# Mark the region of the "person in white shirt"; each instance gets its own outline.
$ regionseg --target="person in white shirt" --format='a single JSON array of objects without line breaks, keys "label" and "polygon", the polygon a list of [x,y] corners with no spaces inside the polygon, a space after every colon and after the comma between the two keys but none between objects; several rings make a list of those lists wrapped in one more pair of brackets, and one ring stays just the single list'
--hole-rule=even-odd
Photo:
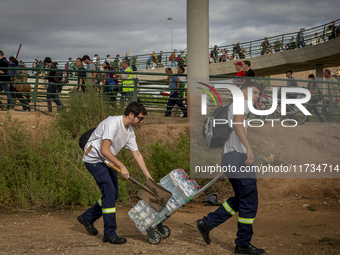
[{"label": "person in white shirt", "polygon": [[[118,116],[111,116],[102,121],[93,132],[84,148],[85,152],[91,146],[97,149],[101,157],[106,159],[111,162],[121,170],[122,177],[129,179],[129,173],[126,167],[116,156],[122,148],[129,149],[138,165],[146,178],[152,178],[147,168],[143,157],[138,149],[136,141],[136,137],[132,126],[136,126],[142,122],[147,112],[143,105],[137,102],[132,102],[125,108],[124,115]],[[115,201],[119,198],[118,181],[118,175],[116,171],[108,166],[100,160],[92,157],[98,157],[96,150],[92,149],[88,154],[84,154],[83,159],[86,167],[93,176],[102,193],[102,196],[95,205],[87,210],[81,215],[78,216],[78,221],[83,224],[88,232],[93,235],[98,235],[98,230],[94,227],[93,223],[102,216],[104,221],[104,235],[103,242],[108,242],[114,244],[122,244],[126,242],[126,239],[117,235],[116,231],[117,227],[116,222],[116,208]]]}]

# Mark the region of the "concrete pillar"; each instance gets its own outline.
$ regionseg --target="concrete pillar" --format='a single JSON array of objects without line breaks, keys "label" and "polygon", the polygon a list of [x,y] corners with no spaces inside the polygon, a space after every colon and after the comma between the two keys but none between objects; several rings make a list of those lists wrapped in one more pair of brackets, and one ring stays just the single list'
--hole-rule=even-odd
[{"label": "concrete pillar", "polygon": [[323,87],[324,85],[323,83],[319,83],[322,81],[323,81],[323,64],[316,64],[316,80],[319,81],[321,81],[316,84],[318,85],[318,88],[322,89],[322,92],[324,93]]},{"label": "concrete pillar", "polygon": [[323,77],[323,64],[316,64],[316,78],[318,79],[322,79]]},{"label": "concrete pillar", "polygon": [[190,88],[194,88],[197,81],[205,82],[208,83],[209,81],[209,0],[187,0],[187,59],[188,57],[187,65],[188,99],[188,111],[190,106]]}]

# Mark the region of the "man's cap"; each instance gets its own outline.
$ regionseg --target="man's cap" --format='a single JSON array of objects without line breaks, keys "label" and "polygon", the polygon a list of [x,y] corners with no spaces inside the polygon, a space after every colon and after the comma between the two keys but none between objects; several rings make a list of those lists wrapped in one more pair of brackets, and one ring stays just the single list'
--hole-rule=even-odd
[{"label": "man's cap", "polygon": [[177,51],[175,48],[173,51]]},{"label": "man's cap", "polygon": [[268,39],[268,37],[265,37],[265,39]]},{"label": "man's cap", "polygon": [[52,63],[52,61],[50,57],[46,57],[44,60],[44,63]]},{"label": "man's cap", "polygon": [[237,65],[243,66],[243,63],[240,61],[236,61],[238,62],[232,64]]}]

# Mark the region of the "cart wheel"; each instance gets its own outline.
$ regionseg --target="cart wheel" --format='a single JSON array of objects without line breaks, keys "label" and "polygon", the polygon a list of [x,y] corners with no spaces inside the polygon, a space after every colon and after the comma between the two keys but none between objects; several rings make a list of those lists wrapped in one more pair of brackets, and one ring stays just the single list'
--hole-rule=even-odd
[{"label": "cart wheel", "polygon": [[170,235],[170,228],[164,225],[163,224],[163,228],[165,233],[160,235],[163,237],[161,238],[165,238],[164,239],[169,237]]},{"label": "cart wheel", "polygon": [[157,244],[161,242],[162,236],[163,235],[159,234],[161,233],[155,230],[152,231],[153,238],[149,236],[149,242],[152,244]]}]

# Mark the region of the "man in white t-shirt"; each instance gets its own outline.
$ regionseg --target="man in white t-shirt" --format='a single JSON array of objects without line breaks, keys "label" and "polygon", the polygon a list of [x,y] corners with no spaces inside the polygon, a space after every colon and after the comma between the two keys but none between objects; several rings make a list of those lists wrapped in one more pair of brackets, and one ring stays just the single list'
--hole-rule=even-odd
[{"label": "man in white t-shirt", "polygon": [[[129,149],[146,178],[152,178],[147,168],[143,158],[137,147],[136,137],[132,126],[136,126],[142,122],[147,112],[143,105],[137,102],[132,102],[125,108],[124,115],[118,116],[111,116],[102,121],[93,132],[84,148],[85,152],[91,146],[97,149],[101,157],[106,159],[111,162],[121,170],[122,177],[129,179],[129,172],[122,162],[117,159],[116,156],[122,148]],[[93,176],[102,193],[102,196],[95,205],[87,210],[81,215],[78,216],[78,221],[85,226],[86,230],[92,235],[97,235],[98,232],[93,223],[102,216],[104,221],[104,235],[103,242],[108,242],[114,244],[122,244],[126,242],[125,238],[118,236],[115,230],[117,229],[116,222],[116,208],[115,201],[119,198],[118,181],[118,175],[116,171],[108,166],[100,160],[92,157],[98,157],[94,148],[88,154],[83,156],[83,160],[87,169]]]},{"label": "man in white t-shirt", "polygon": [[[234,130],[225,144],[223,150],[222,165],[230,169],[233,168],[237,171],[225,173],[231,184],[235,192],[235,196],[231,197],[227,200],[214,212],[212,212],[202,219],[196,221],[196,225],[205,242],[210,245],[209,231],[218,226],[230,218],[238,212],[238,231],[236,241],[235,254],[262,254],[266,251],[255,247],[250,243],[253,233],[253,229],[252,225],[255,219],[258,205],[258,200],[256,180],[256,172],[251,172],[245,173],[241,171],[247,166],[253,166],[254,160],[254,155],[251,146],[247,137],[247,121],[245,121],[249,112],[248,103],[248,87],[252,87],[252,100],[254,105],[259,98],[260,88],[258,83],[247,80],[241,87],[244,97],[244,115],[233,115],[233,104],[230,105],[228,115],[228,123]],[[231,120],[233,124],[231,126]]]}]

